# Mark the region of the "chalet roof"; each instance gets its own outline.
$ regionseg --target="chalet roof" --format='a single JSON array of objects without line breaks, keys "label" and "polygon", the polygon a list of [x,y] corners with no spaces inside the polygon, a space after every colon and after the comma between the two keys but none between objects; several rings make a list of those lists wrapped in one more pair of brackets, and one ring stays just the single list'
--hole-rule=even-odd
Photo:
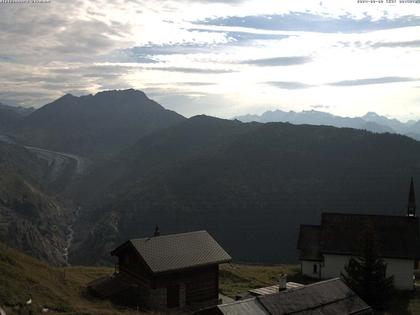
[{"label": "chalet roof", "polygon": [[348,214],[332,213],[323,213],[321,224],[321,240],[320,245],[322,253],[345,254],[357,254],[359,250],[358,240],[357,237],[363,229],[372,228],[374,232],[377,243],[380,256],[391,258],[398,258],[415,259],[420,257],[420,247],[419,222],[417,217],[397,216],[375,215]]},{"label": "chalet roof", "polygon": [[255,298],[246,299],[226,304],[218,305],[217,307],[220,313],[224,315],[270,315],[265,309],[263,305]]},{"label": "chalet roof", "polygon": [[[230,262],[231,258],[227,253],[214,239],[207,231],[196,231],[194,232],[155,236],[147,238],[131,239],[129,242],[143,259],[153,273],[158,273],[196,267]],[[124,244],[110,253],[113,255],[117,254],[120,249],[126,244]]]},{"label": "chalet roof", "polygon": [[[261,315],[265,314],[276,315],[285,315],[289,314],[300,315],[304,315],[315,314],[319,315],[340,314],[344,315],[357,314],[371,314],[371,308],[359,297],[339,278],[335,278],[330,280],[319,282],[294,289],[280,292],[274,294],[261,296],[251,299],[218,306],[219,311],[224,315],[235,315],[240,314],[247,315],[256,314]],[[259,305],[258,311],[254,311]]]},{"label": "chalet roof", "polygon": [[276,294],[262,296],[258,298],[271,315],[296,314],[308,314],[307,312],[311,311],[311,314],[354,314],[371,308],[362,300],[339,278],[335,278],[330,280],[319,282],[292,290],[280,292]]},{"label": "chalet roof", "polygon": [[313,225],[301,225],[299,237],[298,242],[298,248],[300,251],[300,259],[303,260],[321,261],[322,257],[320,251],[320,245],[321,227]]},{"label": "chalet roof", "polygon": [[357,255],[359,251],[359,244],[358,239],[364,229],[370,228],[374,230],[380,256],[390,258],[413,259],[420,258],[420,245],[419,222],[417,217],[377,215],[347,214],[339,213],[323,213],[320,227],[303,225],[300,228],[298,247],[301,252],[301,260],[320,260],[321,254]]}]

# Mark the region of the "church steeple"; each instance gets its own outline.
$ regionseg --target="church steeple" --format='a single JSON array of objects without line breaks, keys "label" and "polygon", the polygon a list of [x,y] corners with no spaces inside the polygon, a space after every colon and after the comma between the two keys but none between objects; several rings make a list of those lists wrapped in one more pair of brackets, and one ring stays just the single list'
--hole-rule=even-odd
[{"label": "church steeple", "polygon": [[411,177],[411,179],[409,195],[407,207],[407,216],[415,216],[416,214],[416,206],[415,197],[414,186],[413,177]]}]

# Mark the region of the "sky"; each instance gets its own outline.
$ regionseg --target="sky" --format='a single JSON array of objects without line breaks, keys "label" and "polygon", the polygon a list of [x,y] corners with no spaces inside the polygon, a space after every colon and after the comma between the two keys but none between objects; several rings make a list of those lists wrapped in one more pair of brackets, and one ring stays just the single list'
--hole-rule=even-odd
[{"label": "sky", "polygon": [[164,106],[188,117],[199,114],[204,114],[227,118],[247,114],[260,114],[268,110],[320,110],[343,116],[360,116],[370,111],[402,120],[420,119],[420,0],[387,0],[363,3],[364,0],[319,1],[297,0],[185,0],[169,1],[115,0],[75,1],[53,0],[0,0],[0,102],[5,104],[40,107],[67,93],[78,95],[92,94],[103,90],[135,88],[141,90]]}]

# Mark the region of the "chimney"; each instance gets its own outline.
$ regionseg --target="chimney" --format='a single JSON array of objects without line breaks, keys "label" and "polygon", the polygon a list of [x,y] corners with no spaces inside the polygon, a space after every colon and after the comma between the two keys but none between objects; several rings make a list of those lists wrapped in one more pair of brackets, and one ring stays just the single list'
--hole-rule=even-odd
[{"label": "chimney", "polygon": [[287,274],[280,274],[279,277],[279,291],[283,291],[287,289]]},{"label": "chimney", "polygon": [[160,236],[160,231],[158,225],[156,225],[154,233],[155,238],[156,236]]}]

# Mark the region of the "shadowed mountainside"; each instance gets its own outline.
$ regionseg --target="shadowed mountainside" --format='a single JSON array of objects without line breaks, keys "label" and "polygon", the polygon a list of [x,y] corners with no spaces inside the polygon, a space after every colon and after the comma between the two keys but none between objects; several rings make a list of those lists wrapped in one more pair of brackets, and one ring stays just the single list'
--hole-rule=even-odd
[{"label": "shadowed mountainside", "polygon": [[8,134],[13,132],[20,122],[22,120],[27,116],[35,110],[31,108],[16,107],[7,105],[0,103],[0,133],[6,133]]},{"label": "shadowed mountainside", "polygon": [[26,149],[19,146],[0,142],[0,240],[12,246],[20,249],[36,257],[55,263],[63,263],[62,249],[65,245],[65,229],[66,215],[59,202],[47,192],[46,188],[49,169],[48,163]]},{"label": "shadowed mountainside", "polygon": [[107,157],[132,144],[143,136],[154,131],[171,126],[185,119],[184,117],[172,111],[167,110],[157,103],[149,99],[142,91],[131,90],[111,91],[100,92],[94,95],[89,95],[78,97],[68,94],[37,110],[27,117],[21,122],[17,132],[18,139],[24,143],[33,146],[63,152],[95,157]]},{"label": "shadowed mountainside", "polygon": [[[102,162],[93,163],[91,169],[76,176],[59,175],[53,170],[62,165],[72,170],[79,161],[59,152],[58,162],[51,163],[51,152],[36,148],[31,152],[15,145],[2,145],[2,212],[0,228],[2,237],[11,244],[45,259],[56,262],[65,243],[66,230],[71,232],[70,263],[96,264],[109,262],[109,250],[125,239],[150,235],[156,223],[166,233],[206,229],[218,239],[237,260],[268,262],[290,262],[296,259],[296,235],[300,223],[318,223],[322,211],[398,214],[404,214],[408,178],[420,176],[420,144],[410,138],[393,134],[377,134],[354,129],[280,123],[245,123],[205,116],[198,116],[188,119],[166,110],[139,91],[126,90],[105,92],[82,97],[67,95],[31,114],[22,122],[29,122],[20,131],[23,138],[40,146],[54,148],[63,152],[82,152],[90,157],[101,157]],[[62,204],[71,198],[76,207],[66,213],[51,195],[51,191],[59,192]],[[12,229],[16,221],[20,229]]]},{"label": "shadowed mountainside", "polygon": [[[272,262],[295,261],[298,226],[302,223],[318,223],[322,211],[394,214],[404,214],[409,176],[420,177],[420,143],[404,136],[389,134],[378,134],[352,129],[305,125],[298,126],[281,123],[243,123],[204,116],[197,116],[173,127],[145,137],[113,160],[94,171],[79,184],[75,194],[86,204],[76,228],[76,245],[71,259],[76,262],[95,263],[109,259],[109,250],[122,241],[130,238],[150,235],[156,223],[164,233],[202,229],[208,229],[237,260]],[[83,193],[89,188],[89,195]]]}]

